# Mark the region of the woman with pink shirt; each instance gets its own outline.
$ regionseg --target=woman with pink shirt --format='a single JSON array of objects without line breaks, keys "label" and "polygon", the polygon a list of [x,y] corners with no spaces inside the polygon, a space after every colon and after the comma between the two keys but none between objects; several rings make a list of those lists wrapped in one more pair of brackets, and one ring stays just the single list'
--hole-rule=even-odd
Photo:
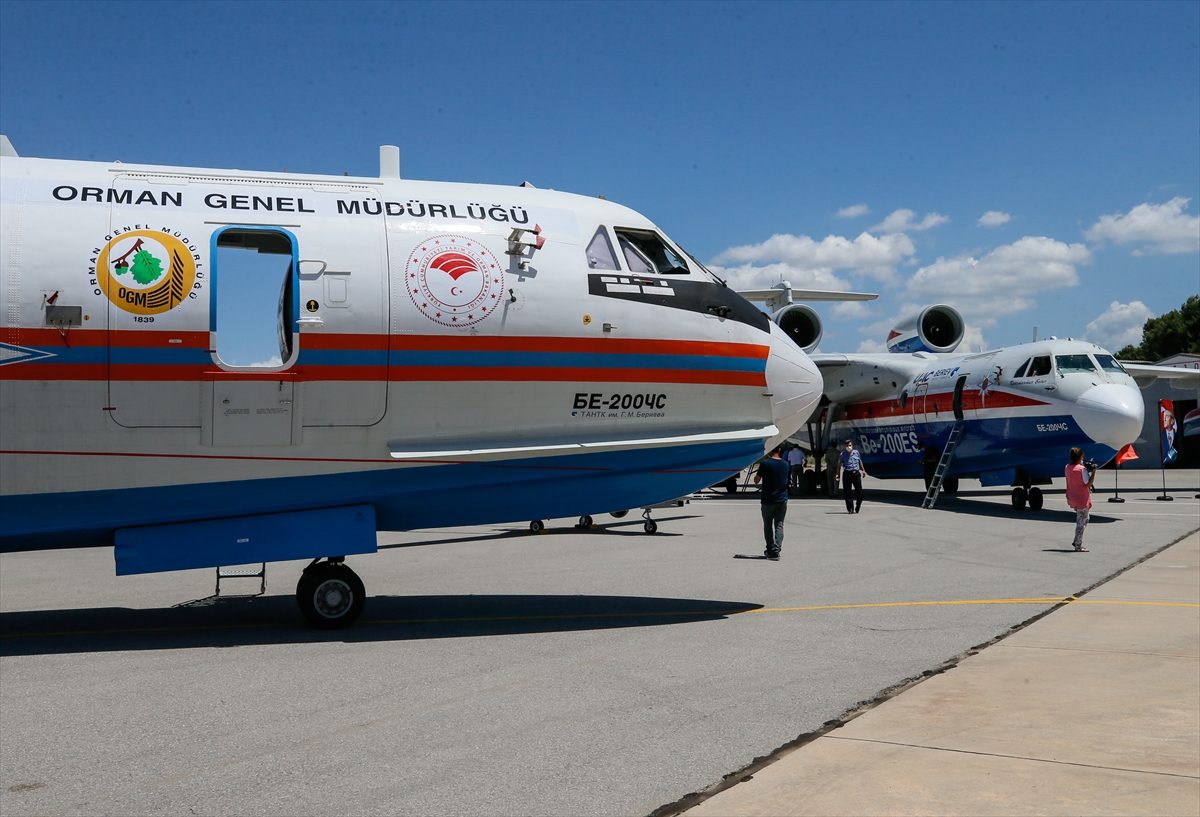
[{"label": "woman with pink shirt", "polygon": [[1076,552],[1087,552],[1082,543],[1084,529],[1088,524],[1091,505],[1091,490],[1096,472],[1083,466],[1083,452],[1081,448],[1075,447],[1070,450],[1070,463],[1066,466],[1064,475],[1066,480],[1066,497],[1068,505],[1075,510],[1076,518],[1075,535],[1073,544]]}]

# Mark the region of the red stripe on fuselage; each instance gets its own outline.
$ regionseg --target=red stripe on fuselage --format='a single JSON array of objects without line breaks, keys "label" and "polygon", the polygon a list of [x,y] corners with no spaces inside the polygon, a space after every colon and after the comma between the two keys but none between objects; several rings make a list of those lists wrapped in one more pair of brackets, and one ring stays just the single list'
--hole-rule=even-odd
[{"label": "red stripe on fuselage", "polygon": [[[845,419],[851,420],[884,419],[896,417],[912,417],[914,413],[921,414],[949,413],[953,411],[953,390],[909,397],[906,405],[902,408],[897,399],[856,403],[847,407]],[[977,389],[964,389],[962,399],[963,409],[967,411],[981,411],[1052,405],[1048,402],[1013,392],[990,390],[984,400]],[[920,400],[925,400],[923,412]]]}]

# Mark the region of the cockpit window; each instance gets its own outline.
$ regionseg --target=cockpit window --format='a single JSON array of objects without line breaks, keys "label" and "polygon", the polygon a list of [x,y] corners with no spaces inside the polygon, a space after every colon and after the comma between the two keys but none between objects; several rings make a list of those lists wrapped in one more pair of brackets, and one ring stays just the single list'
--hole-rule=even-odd
[{"label": "cockpit window", "polygon": [[690,270],[684,260],[655,232],[635,230],[615,230],[624,257],[631,272],[667,274],[688,274]]},{"label": "cockpit window", "polygon": [[1073,355],[1056,355],[1055,360],[1060,374],[1083,373],[1090,373],[1096,371],[1095,366],[1087,354],[1075,354]]},{"label": "cockpit window", "polygon": [[1028,368],[1032,359],[1028,359],[1019,367],[1013,376],[1015,378],[1021,378],[1025,376],[1026,369]]},{"label": "cockpit window", "polygon": [[650,273],[654,272],[651,262],[635,247],[622,235],[618,240],[628,268],[631,272],[646,273]]},{"label": "cockpit window", "polygon": [[1101,369],[1107,372],[1116,373],[1124,373],[1124,370],[1112,355],[1104,355],[1096,354],[1095,358]]},{"label": "cockpit window", "polygon": [[592,269],[611,270],[620,270],[604,225],[600,227],[587,248],[586,253],[589,265]]},{"label": "cockpit window", "polygon": [[1050,356],[1039,356],[1033,358],[1026,376],[1031,377],[1045,376],[1050,374],[1051,368]]}]

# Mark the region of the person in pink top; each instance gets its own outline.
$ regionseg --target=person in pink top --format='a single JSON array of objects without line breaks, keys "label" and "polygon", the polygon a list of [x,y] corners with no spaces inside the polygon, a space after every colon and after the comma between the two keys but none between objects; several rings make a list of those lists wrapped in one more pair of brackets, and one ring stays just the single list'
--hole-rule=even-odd
[{"label": "person in pink top", "polygon": [[1075,447],[1070,450],[1070,463],[1066,466],[1064,475],[1066,480],[1066,497],[1069,507],[1075,510],[1076,516],[1075,534],[1073,543],[1075,552],[1087,552],[1082,543],[1084,530],[1088,523],[1091,505],[1091,491],[1096,471],[1089,469],[1082,463],[1083,453],[1081,448]]}]

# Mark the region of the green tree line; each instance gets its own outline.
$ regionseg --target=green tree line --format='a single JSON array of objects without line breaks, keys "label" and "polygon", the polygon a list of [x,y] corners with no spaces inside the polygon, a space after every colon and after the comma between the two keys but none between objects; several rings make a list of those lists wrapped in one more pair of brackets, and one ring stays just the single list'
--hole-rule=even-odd
[{"label": "green tree line", "polygon": [[1181,352],[1200,353],[1200,295],[1191,295],[1179,309],[1168,312],[1156,318],[1147,319],[1143,327],[1143,338],[1140,345],[1128,345],[1117,352],[1117,358],[1125,360],[1142,360],[1155,361]]}]

